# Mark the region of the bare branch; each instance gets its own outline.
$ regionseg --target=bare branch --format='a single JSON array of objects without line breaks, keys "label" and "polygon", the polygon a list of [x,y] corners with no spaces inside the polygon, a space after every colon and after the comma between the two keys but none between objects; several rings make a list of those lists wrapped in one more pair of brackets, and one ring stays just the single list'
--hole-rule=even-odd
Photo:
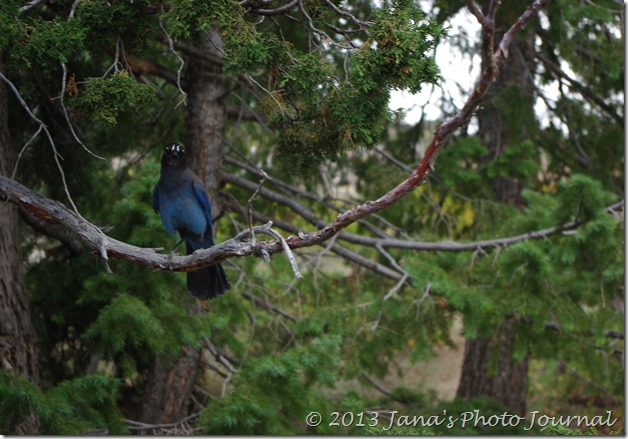
[{"label": "bare branch", "polygon": [[596,105],[605,112],[620,126],[624,127],[624,117],[616,113],[614,108],[608,104],[598,95],[587,87],[581,84],[576,80],[572,78],[567,74],[557,65],[553,62],[539,53],[536,53],[535,56],[543,65],[546,69],[556,75],[560,79],[565,80],[572,89],[577,91],[582,97]]},{"label": "bare branch", "polygon": [[185,63],[183,59],[177,52],[174,47],[173,41],[169,34],[165,28],[164,24],[162,19],[159,20],[159,25],[165,35],[168,44],[169,50],[172,54],[176,57],[180,64],[177,73],[177,86],[180,92],[183,96],[181,103],[185,105],[187,94],[183,89],[181,85],[181,77],[182,73]]},{"label": "bare branch", "polygon": [[[8,177],[0,176],[0,199],[18,205],[42,220],[56,224],[61,224],[74,231],[83,241],[89,249],[105,258],[126,259],[155,269],[175,271],[192,271],[229,258],[253,255],[272,254],[286,250],[286,245],[292,249],[291,242],[299,244],[295,248],[303,247],[308,234],[300,233],[285,240],[285,244],[278,240],[274,242],[262,241],[254,245],[246,239],[251,235],[248,228],[231,239],[207,249],[200,250],[188,256],[174,256],[156,253],[155,249],[135,247],[107,236],[100,229],[60,203],[46,198],[32,191]],[[577,228],[585,222],[574,221],[560,226],[510,237],[468,243],[444,242],[426,243],[389,239],[362,238],[374,245],[378,244],[384,247],[404,248],[417,250],[472,251],[485,247],[503,247],[526,240],[546,238],[551,235]],[[333,251],[379,272],[385,269],[389,277],[397,279],[401,277],[398,272],[387,269],[343,247],[335,245]],[[275,236],[268,225],[254,227],[254,232]],[[616,210],[624,207],[623,200],[608,207],[606,210],[616,215]],[[285,227],[296,228],[290,224],[281,224]],[[309,245],[319,244],[321,241]]]},{"label": "bare branch", "polygon": [[372,24],[372,22],[365,22],[358,19],[350,13],[340,9],[330,0],[324,0],[327,5],[334,10],[337,15],[345,17],[349,19],[361,28],[365,28]]},{"label": "bare branch", "polygon": [[76,133],[73,125],[70,119],[64,100],[66,89],[67,73],[67,69],[64,63],[60,63],[63,71],[61,89],[60,100],[60,104],[62,108],[64,115],[74,139],[82,146],[84,150],[94,157],[105,161],[105,158],[98,155],[93,152],[81,141]]},{"label": "bare branch", "polygon": [[494,24],[491,19],[487,18],[482,12],[480,8],[474,0],[467,0],[468,9],[476,18],[480,24],[485,28],[493,28]]},{"label": "bare branch", "polygon": [[44,0],[32,0],[28,2],[18,10],[19,13],[23,13],[27,11],[36,6]]},{"label": "bare branch", "polygon": [[259,183],[258,187],[248,200],[247,208],[248,214],[248,222],[249,228],[251,235],[251,240],[254,245],[256,241],[253,231],[253,210],[252,208],[253,202],[261,190],[266,180],[268,179],[268,175],[262,170],[260,170],[261,174],[262,174],[262,178]]},{"label": "bare branch", "polygon": [[384,301],[388,300],[391,297],[407,282],[410,277],[408,273],[405,273],[403,276],[395,286],[389,290],[385,296],[383,298]]},{"label": "bare branch", "polygon": [[[273,9],[250,9],[255,13],[259,15],[269,16],[276,15],[281,15],[286,13],[296,6],[300,4],[300,0],[294,0],[284,5]],[[250,4],[247,6],[251,6]]]},{"label": "bare branch", "polygon": [[296,260],[290,248],[283,237],[277,232],[269,228],[268,227],[267,233],[272,236],[280,242],[282,246],[284,252],[288,258],[294,273],[295,277],[302,280],[303,277],[299,270]]},{"label": "bare branch", "polygon": [[267,302],[267,301],[249,293],[243,293],[243,296],[247,298],[256,305],[266,310],[271,312],[276,313],[296,323],[298,321],[296,317],[278,308]]},{"label": "bare branch", "polygon": [[150,424],[142,422],[132,420],[128,419],[123,419],[127,424],[127,428],[130,430],[147,430],[169,428],[184,428],[185,424],[190,421],[197,419],[200,415],[200,413],[194,413],[176,422],[167,424]]},{"label": "bare branch", "polygon": [[238,372],[236,368],[232,364],[230,360],[218,350],[215,346],[209,339],[204,339],[205,346],[213,357],[227,369],[230,375]]},{"label": "bare branch", "polygon": [[406,180],[375,201],[368,201],[350,211],[338,215],[336,219],[319,231],[307,233],[301,236],[290,238],[287,243],[293,248],[297,248],[312,245],[326,240],[354,222],[379,211],[395,203],[422,184],[429,172],[433,170],[439,153],[455,130],[467,124],[470,119],[481,103],[497,74],[497,67],[507,55],[507,50],[515,33],[528,23],[549,0],[537,0],[526,10],[506,33],[500,43],[499,48],[492,57],[493,61],[483,72],[476,86],[463,107],[459,112],[447,121],[440,125],[427,149],[423,158],[416,168]]},{"label": "bare branch", "polygon": [[[13,92],[23,108],[27,113],[39,126],[38,133],[42,130],[45,132],[53,152],[53,157],[60,173],[61,178],[65,193],[76,214],[80,216],[77,208],[70,194],[63,169],[59,161],[60,155],[57,150],[55,143],[50,132],[45,124],[40,119],[35,116],[13,83],[0,71],[0,77],[9,87]],[[33,136],[27,143],[27,144],[31,143],[34,138]]]}]

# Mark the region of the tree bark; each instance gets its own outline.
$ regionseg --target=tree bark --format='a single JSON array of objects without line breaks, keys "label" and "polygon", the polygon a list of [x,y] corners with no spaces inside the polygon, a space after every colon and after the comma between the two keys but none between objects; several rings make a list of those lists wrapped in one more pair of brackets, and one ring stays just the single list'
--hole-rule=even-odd
[{"label": "tree bark", "polygon": [[189,150],[190,167],[202,180],[208,193],[212,208],[213,217],[219,216],[221,212],[218,194],[222,183],[223,157],[223,141],[226,112],[224,101],[225,92],[224,77],[222,70],[223,43],[219,30],[211,28],[204,37],[201,49],[210,55],[209,59],[217,59],[216,63],[212,63],[206,58],[191,58],[187,78],[190,85],[188,100],[188,108],[186,140],[186,145]]},{"label": "tree bark", "polygon": [[149,379],[142,402],[142,410],[141,421],[150,424],[165,424],[177,422],[191,413],[192,403],[190,396],[193,389],[200,358],[200,350],[184,346],[180,355],[172,364],[168,363],[162,358],[156,358],[153,362]]},{"label": "tree bark", "polygon": [[[218,205],[218,193],[220,188],[223,163],[222,152],[225,115],[225,107],[223,101],[225,91],[221,63],[211,63],[206,59],[192,56],[189,63],[186,81],[189,86],[186,143],[190,168],[195,171],[203,181],[211,202],[213,218],[217,216],[221,210]],[[181,355],[173,364],[166,364],[160,357],[154,360],[145,394],[142,421],[153,424],[175,422],[190,414],[192,409],[191,395],[199,366],[201,350],[185,346],[182,350]],[[222,59],[222,40],[218,30],[210,29],[204,37],[201,49],[204,53],[212,54],[210,58]],[[188,313],[193,314],[200,312],[199,304],[195,301],[188,306]]]},{"label": "tree bark", "polygon": [[[17,374],[27,377],[36,384],[39,380],[38,363],[35,332],[32,324],[29,306],[29,301],[23,275],[23,265],[17,209],[5,202],[0,201],[0,368],[11,370]],[[10,144],[8,117],[7,86],[0,80],[0,175],[11,176],[16,159]],[[37,416],[32,415],[23,422],[14,433],[23,434],[37,434],[39,429]],[[0,71],[5,71],[0,52]]]},{"label": "tree bark", "polygon": [[[484,395],[492,398],[520,415],[525,415],[529,357],[517,362],[513,357],[513,349],[515,337],[515,319],[507,318],[491,336],[468,340],[465,345],[464,360],[457,396],[467,401]],[[529,110],[531,118],[533,118],[534,88],[534,33],[529,30],[516,34],[510,47],[510,56],[500,71],[493,87],[488,94],[483,107],[478,113],[480,142],[491,151],[487,160],[495,160],[511,145],[515,145],[529,138],[531,134],[526,123],[534,120],[526,118],[517,121],[509,120],[504,113],[504,98],[498,106],[497,99],[508,87],[516,87],[519,100],[511,105],[525,105],[525,111]],[[493,178],[492,189],[497,199],[506,204],[520,208],[525,204],[521,196],[522,182],[502,176]],[[489,366],[490,362],[497,367],[494,374]],[[495,36],[496,41],[501,40],[501,35],[498,31]],[[483,54],[483,65],[488,62],[485,54]]]}]

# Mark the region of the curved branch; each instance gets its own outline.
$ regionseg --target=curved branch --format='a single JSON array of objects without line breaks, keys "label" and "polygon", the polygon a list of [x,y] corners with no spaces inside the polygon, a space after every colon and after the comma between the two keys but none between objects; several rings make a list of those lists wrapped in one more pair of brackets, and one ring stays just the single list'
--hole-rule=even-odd
[{"label": "curved branch", "polygon": [[[260,255],[270,245],[275,243],[262,242],[254,245],[246,241],[251,232],[247,229],[231,239],[213,247],[185,256],[169,255],[157,253],[156,249],[136,247],[105,235],[101,229],[70,210],[61,203],[44,197],[34,192],[17,182],[5,176],[0,176],[0,201],[10,202],[22,208],[39,219],[48,223],[62,225],[76,233],[79,237],[92,252],[99,255],[105,260],[111,258],[126,259],[159,270],[182,271],[192,271],[219,262],[228,258],[239,256]],[[255,233],[274,236],[275,232],[270,229],[271,223],[253,228]],[[282,243],[278,241],[279,248],[283,250]]]},{"label": "curved branch", "polygon": [[[384,237],[375,238],[342,231],[338,231],[338,239],[354,244],[373,247],[392,248],[422,251],[448,251],[452,252],[473,251],[480,249],[498,247],[506,247],[522,241],[544,239],[556,234],[575,229],[582,225],[585,221],[573,221],[561,225],[508,237],[477,241],[464,243],[452,241],[427,242],[408,239],[400,239]],[[257,184],[233,174],[225,173],[222,177],[228,182],[251,191],[258,190],[259,195],[269,200],[286,206],[316,227],[323,227],[325,222],[304,205],[300,203],[293,197],[285,196],[266,188],[259,188]],[[623,206],[623,200],[608,207],[609,212]],[[285,225],[280,227],[296,234],[295,230],[286,229]],[[269,221],[268,217],[261,221]],[[288,238],[289,241],[297,238]],[[298,235],[308,235],[302,233]]]},{"label": "curved branch", "polygon": [[474,90],[461,110],[438,128],[421,161],[408,178],[390,191],[375,201],[369,201],[351,210],[338,215],[335,220],[322,229],[315,232],[305,233],[298,237],[292,237],[287,240],[291,248],[310,246],[325,241],[351,224],[367,216],[377,212],[395,203],[421,185],[425,180],[428,174],[433,170],[439,153],[455,130],[466,125],[481,103],[497,75],[499,65],[508,55],[508,48],[515,33],[527,24],[549,0],[537,0],[523,13],[504,35],[488,66],[483,72]]},{"label": "curved branch", "polygon": [[[106,260],[110,258],[124,259],[159,270],[182,271],[192,271],[234,257],[270,255],[285,250],[286,243],[291,249],[290,241],[307,239],[304,233],[295,230],[295,226],[284,224],[279,226],[299,235],[290,237],[285,240],[261,241],[254,244],[249,240],[251,233],[249,229],[244,230],[233,238],[207,249],[200,250],[191,255],[183,256],[160,254],[156,249],[136,247],[105,235],[102,230],[66,207],[61,203],[41,196],[8,177],[0,176],[0,202],[10,202],[22,208],[40,220],[53,224],[65,226],[78,235],[88,248]],[[579,220],[564,225],[512,237],[467,243],[445,242],[426,243],[389,239],[364,238],[370,245],[384,247],[439,251],[473,251],[486,247],[507,246],[525,240],[546,238],[551,235],[578,227],[585,223]],[[331,250],[342,256],[394,279],[401,279],[401,274],[353,252],[347,248],[335,244]],[[257,234],[265,234],[276,238],[276,233],[270,229],[272,222],[265,225],[254,227],[253,232]],[[625,205],[623,200],[610,206],[606,210],[612,214]]]},{"label": "curved branch", "polygon": [[[279,240],[272,242],[264,241],[254,244],[245,240],[251,231],[245,230],[233,238],[211,248],[198,251],[191,255],[177,256],[159,254],[155,250],[136,247],[106,236],[100,229],[59,203],[36,194],[20,184],[6,177],[0,176],[0,198],[22,207],[45,221],[63,224],[76,232],[91,250],[105,259],[111,257],[130,260],[156,269],[178,271],[192,271],[232,257],[273,254],[284,250],[284,243]],[[303,233],[287,238],[284,242],[292,249],[315,245],[329,239],[354,222],[380,211],[396,202],[422,184],[433,169],[440,151],[454,131],[466,124],[479,106],[495,78],[500,64],[508,54],[508,48],[514,34],[532,19],[549,0],[536,0],[518,19],[504,35],[488,66],[482,74],[474,90],[461,110],[438,128],[421,161],[406,180],[375,201],[368,201],[352,210],[341,213],[330,223],[315,232]],[[456,251],[478,249],[478,243],[463,244],[451,243],[440,243],[441,249]],[[548,237],[548,232],[533,232],[518,240]],[[256,233],[269,234],[270,225],[253,228]],[[382,239],[379,243],[382,247],[395,244],[404,245],[393,240]],[[513,238],[505,238],[500,245],[507,245],[513,242]],[[496,240],[481,243],[493,247]],[[564,226],[560,226],[553,233],[564,230]],[[343,233],[343,239],[351,235]],[[433,242],[429,249],[435,250]],[[0,77],[12,85],[5,77]]]},{"label": "curved branch", "polygon": [[300,4],[300,0],[295,0],[274,9],[257,9],[250,7],[253,5],[248,5],[251,9],[251,11],[259,15],[267,16],[280,15],[285,14],[295,7]]}]

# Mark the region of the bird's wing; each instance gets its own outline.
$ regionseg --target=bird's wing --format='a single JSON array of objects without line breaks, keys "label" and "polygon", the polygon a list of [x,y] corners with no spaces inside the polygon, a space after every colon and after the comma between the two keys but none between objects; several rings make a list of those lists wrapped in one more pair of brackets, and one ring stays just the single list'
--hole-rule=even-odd
[{"label": "bird's wing", "polygon": [[197,179],[192,179],[192,185],[194,192],[194,194],[202,209],[208,224],[211,230],[212,222],[211,205],[207,194],[201,182]]}]

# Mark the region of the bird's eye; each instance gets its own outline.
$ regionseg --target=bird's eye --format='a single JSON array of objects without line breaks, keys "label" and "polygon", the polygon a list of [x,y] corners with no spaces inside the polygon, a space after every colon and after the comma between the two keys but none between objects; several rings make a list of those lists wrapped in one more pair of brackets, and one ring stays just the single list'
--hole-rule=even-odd
[{"label": "bird's eye", "polygon": [[179,154],[185,151],[184,150],[180,145],[174,144],[172,144],[166,147],[166,152],[171,153],[175,153]]}]

